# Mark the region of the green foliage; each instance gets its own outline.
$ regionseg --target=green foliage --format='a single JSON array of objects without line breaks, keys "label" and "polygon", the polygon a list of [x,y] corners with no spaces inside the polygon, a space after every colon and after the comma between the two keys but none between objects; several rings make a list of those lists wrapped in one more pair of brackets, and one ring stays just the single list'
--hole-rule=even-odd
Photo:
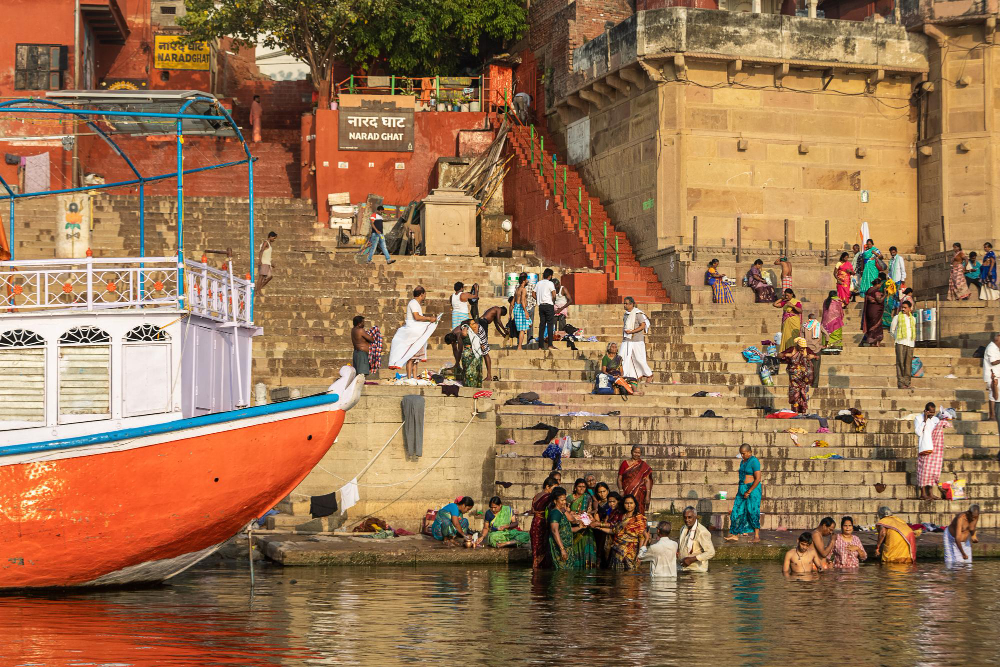
[{"label": "green foliage", "polygon": [[271,48],[279,48],[309,64],[315,82],[328,79],[335,61],[371,71],[376,68],[399,75],[451,74],[463,57],[480,56],[485,44],[503,44],[519,39],[524,32],[527,15],[523,0],[185,0],[188,12],[180,21],[194,39],[210,39],[228,36],[245,45],[259,42]]}]

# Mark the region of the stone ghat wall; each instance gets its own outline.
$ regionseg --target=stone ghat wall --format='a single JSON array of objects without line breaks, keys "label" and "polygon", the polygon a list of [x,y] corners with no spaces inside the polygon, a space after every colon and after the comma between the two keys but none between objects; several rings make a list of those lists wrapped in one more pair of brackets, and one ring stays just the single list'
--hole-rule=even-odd
[{"label": "stone ghat wall", "polygon": [[[394,527],[417,531],[427,510],[439,508],[461,494],[473,497],[479,510],[496,491],[494,472],[495,450],[495,411],[491,399],[478,399],[479,409],[485,411],[473,418],[473,390],[463,389],[461,397],[444,397],[439,387],[366,386],[361,401],[349,412],[338,439],[318,465],[290,496],[299,517],[308,513],[308,496],[325,494],[338,490],[361,471],[371,461],[402,422],[401,401],[404,395],[420,393],[425,396],[423,455],[418,458],[407,456],[403,433],[399,432],[360,479],[360,502],[349,510],[343,524],[348,529],[371,513],[389,522]],[[435,461],[450,448],[436,466]]]}]

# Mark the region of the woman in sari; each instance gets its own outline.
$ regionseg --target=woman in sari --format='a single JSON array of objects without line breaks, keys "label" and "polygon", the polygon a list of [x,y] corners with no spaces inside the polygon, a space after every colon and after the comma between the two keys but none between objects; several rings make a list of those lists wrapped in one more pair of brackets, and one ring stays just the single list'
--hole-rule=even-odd
[{"label": "woman in sari", "polygon": [[719,259],[714,259],[709,262],[705,277],[705,284],[712,286],[713,299],[713,303],[733,304],[733,299],[729,285],[724,281],[725,275],[718,272]]},{"label": "woman in sari", "polygon": [[548,477],[543,483],[543,490],[534,496],[531,502],[533,517],[529,533],[533,559],[532,564],[533,569],[539,569],[546,568],[550,563],[551,554],[547,539],[548,525],[546,521],[546,512],[551,500],[551,494],[558,484],[554,478]]},{"label": "woman in sari", "polygon": [[462,323],[462,339],[463,347],[461,357],[461,362],[464,378],[464,386],[469,387],[482,388],[482,376],[483,354],[482,343],[479,333],[479,323],[475,320],[469,319]]},{"label": "woman in sari", "polygon": [[881,273],[881,280],[877,280],[868,290],[865,295],[862,311],[861,329],[864,335],[862,343],[879,348],[884,335],[883,315],[885,306],[885,297],[881,290],[885,276]]},{"label": "woman in sari", "polygon": [[879,272],[885,268],[880,269],[876,260],[882,260],[881,252],[875,247],[872,239],[868,239],[865,245],[865,249],[862,254],[863,266],[863,271],[859,283],[859,294],[864,295],[878,277]]},{"label": "woman in sari", "polygon": [[789,379],[788,397],[791,410],[800,414],[808,414],[808,397],[813,377],[813,360],[816,356],[808,350],[808,343],[803,337],[796,337],[793,347],[779,354],[779,361],[788,365]]},{"label": "woman in sari", "polygon": [[583,525],[573,525],[567,515],[569,511],[567,501],[565,488],[557,487],[551,492],[552,504],[548,511],[549,545],[552,562],[555,569],[582,569],[583,564],[571,557],[571,548],[574,534],[583,529]]},{"label": "woman in sari", "polygon": [[618,473],[618,486],[623,495],[632,495],[638,503],[638,512],[644,514],[648,511],[651,498],[651,493],[653,484],[651,475],[652,471],[651,467],[641,459],[642,449],[638,446],[634,446],[631,451],[632,459],[621,462]]},{"label": "woman in sari", "polygon": [[969,298],[969,292],[964,273],[964,267],[966,258],[960,243],[953,243],[953,254],[949,282],[947,300],[965,300]]},{"label": "woman in sari", "polygon": [[850,298],[851,286],[851,279],[855,272],[854,268],[850,260],[850,254],[847,252],[843,252],[840,257],[839,264],[834,272],[837,286],[837,295],[842,303],[846,304]]},{"label": "woman in sari", "polygon": [[844,516],[841,522],[841,532],[834,540],[832,556],[834,569],[859,569],[860,561],[867,559],[867,553],[859,538],[854,532],[853,518],[849,516]]},{"label": "woman in sari", "polygon": [[520,546],[528,546],[530,539],[529,533],[518,529],[517,521],[511,506],[502,504],[500,497],[495,496],[489,500],[490,510],[485,514],[484,531],[478,541],[480,545],[485,541],[491,547],[498,548]]},{"label": "woman in sari", "polygon": [[601,361],[599,374],[595,380],[595,385],[594,390],[596,391],[599,386],[609,386],[617,390],[623,397],[633,393],[631,386],[622,378],[623,366],[623,359],[618,353],[618,343],[612,342],[607,345],[606,352]]},{"label": "woman in sari", "polygon": [[799,336],[801,326],[802,304],[796,300],[794,291],[790,288],[783,290],[783,298],[774,303],[774,307],[782,309],[782,318],[781,333],[782,337],[780,351],[783,351],[791,347],[795,338]]},{"label": "woman in sari", "polygon": [[985,296],[989,300],[1000,299],[1000,291],[997,284],[997,266],[996,257],[991,243],[984,243],[984,256],[980,270],[981,296]]},{"label": "woman in sari", "polygon": [[738,541],[738,535],[753,533],[750,543],[757,543],[761,540],[759,536],[760,522],[760,511],[762,495],[761,466],[759,461],[753,454],[750,445],[744,444],[739,448],[741,460],[738,473],[739,480],[737,493],[733,503],[730,520],[730,535],[724,538],[728,541]]},{"label": "woman in sari", "polygon": [[900,304],[900,296],[897,285],[892,279],[887,277],[883,283],[882,292],[885,299],[882,320],[883,328],[887,328],[891,326],[891,322]]},{"label": "woman in sari", "polygon": [[914,563],[916,559],[916,538],[912,529],[902,520],[894,516],[888,507],[883,506],[878,509],[877,515],[879,520],[876,525],[878,530],[878,540],[875,552],[875,556],[881,556],[882,563]]},{"label": "woman in sari", "polygon": [[844,305],[846,301],[840,297],[841,291],[838,285],[838,291],[830,291],[827,299],[824,303],[821,327],[825,337],[824,346],[828,347],[843,348]]},{"label": "woman in sari", "polygon": [[610,528],[601,528],[602,532],[609,533],[610,547],[609,568],[617,570],[633,570],[637,568],[639,547],[646,542],[646,522],[644,514],[639,510],[637,501],[632,495],[626,495],[622,503],[623,513],[620,519]]},{"label": "woman in sari", "polygon": [[591,526],[593,530],[598,558],[599,566],[604,569],[607,565],[605,551],[606,533],[597,529],[604,527],[608,527],[607,518],[611,508],[612,494],[608,485],[604,482],[598,482],[594,489],[594,505],[596,509]]},{"label": "woman in sari", "polygon": [[591,519],[596,513],[596,503],[593,496],[589,491],[585,480],[583,478],[575,480],[573,494],[567,498],[568,509],[567,516],[572,523],[583,526],[573,537],[570,549],[570,560],[578,564],[577,567],[585,569],[597,568],[598,564],[596,542],[592,531],[582,519],[582,515],[586,514]]},{"label": "woman in sari", "polygon": [[445,542],[452,542],[457,538],[466,539],[470,533],[468,521],[463,515],[470,511],[474,504],[471,497],[466,496],[447,504],[438,511],[431,526],[431,534],[435,539]]},{"label": "woman in sari", "polygon": [[776,299],[774,288],[764,278],[762,274],[763,263],[761,259],[756,259],[746,276],[746,285],[755,292],[755,303],[773,303]]}]

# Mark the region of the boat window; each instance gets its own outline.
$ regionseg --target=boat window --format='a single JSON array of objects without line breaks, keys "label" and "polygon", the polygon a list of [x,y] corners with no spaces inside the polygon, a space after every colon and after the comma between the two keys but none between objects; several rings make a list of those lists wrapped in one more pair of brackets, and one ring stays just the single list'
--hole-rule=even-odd
[{"label": "boat window", "polygon": [[85,326],[81,327],[76,327],[65,332],[59,339],[60,344],[82,344],[105,343],[110,343],[110,336],[104,331],[96,327],[90,326]]},{"label": "boat window", "polygon": [[106,418],[110,418],[110,361],[111,355],[110,336],[104,330],[91,326],[82,326],[68,330],[59,338],[59,382],[58,401],[60,422],[64,423]]},{"label": "boat window", "polygon": [[0,422],[45,422],[45,340],[34,332],[22,329],[16,329],[0,333]]},{"label": "boat window", "polygon": [[143,324],[132,329],[125,335],[125,341],[130,342],[146,341],[149,342],[164,342],[170,339],[169,335],[161,328],[150,324]]}]

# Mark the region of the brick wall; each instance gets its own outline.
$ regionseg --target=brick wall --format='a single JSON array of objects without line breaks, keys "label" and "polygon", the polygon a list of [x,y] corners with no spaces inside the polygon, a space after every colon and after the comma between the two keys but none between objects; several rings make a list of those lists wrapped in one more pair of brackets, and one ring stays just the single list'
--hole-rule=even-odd
[{"label": "brick wall", "polygon": [[545,99],[550,100],[562,97],[566,88],[568,74],[572,68],[573,50],[604,32],[607,25],[617,24],[633,14],[630,0],[540,0],[531,4],[529,10],[529,29],[528,40],[529,48],[535,53],[545,75]]},{"label": "brick wall", "polygon": [[[251,145],[251,153],[258,158],[254,167],[255,197],[299,197],[299,131],[265,131],[264,142]],[[115,137],[144,177],[176,171],[176,145],[173,137]],[[184,180],[184,191],[186,196],[204,196],[223,195],[244,196],[247,192],[248,175],[246,166],[242,165],[187,175]],[[219,139],[207,137],[187,137],[184,144],[184,169],[192,169],[246,158],[241,146],[237,139]],[[121,158],[114,154],[106,143],[95,137],[85,137],[81,142],[80,158],[85,170],[103,175],[107,182],[122,181],[134,178],[133,173]],[[147,194],[174,194],[177,186],[173,178],[148,184],[146,190]],[[116,189],[115,194],[138,194],[138,187]]]},{"label": "brick wall", "polygon": [[311,81],[277,81],[266,79],[264,80],[245,81],[232,95],[234,120],[242,127],[249,126],[249,111],[254,95],[260,95],[263,112],[262,127],[266,129],[299,130],[301,123],[301,115],[311,112],[313,87]]},{"label": "brick wall", "polygon": [[576,165],[592,196],[598,197],[619,229],[626,233],[640,259],[658,248],[656,207],[643,202],[656,203],[656,175],[659,156],[656,145],[658,97],[657,87],[650,85],[646,90],[608,105],[590,116],[589,157]]}]

